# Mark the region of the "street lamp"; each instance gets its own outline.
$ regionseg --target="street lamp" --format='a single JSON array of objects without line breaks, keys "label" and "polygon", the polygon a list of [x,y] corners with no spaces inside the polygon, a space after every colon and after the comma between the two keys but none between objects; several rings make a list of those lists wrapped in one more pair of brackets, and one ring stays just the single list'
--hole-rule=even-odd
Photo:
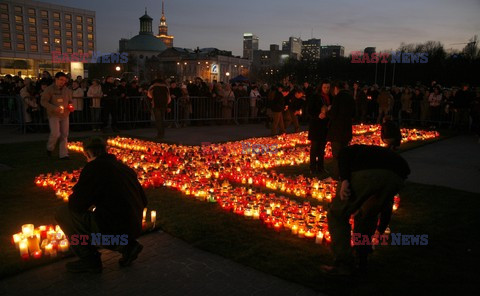
[{"label": "street lamp", "polygon": [[116,66],[115,70],[118,72],[122,69],[121,68],[120,66]]}]

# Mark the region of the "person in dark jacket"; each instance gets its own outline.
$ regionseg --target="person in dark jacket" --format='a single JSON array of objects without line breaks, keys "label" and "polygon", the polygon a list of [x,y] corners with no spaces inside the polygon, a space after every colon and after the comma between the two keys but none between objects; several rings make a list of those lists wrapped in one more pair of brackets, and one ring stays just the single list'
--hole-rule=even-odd
[{"label": "person in dark jacket", "polygon": [[300,127],[298,117],[301,113],[301,111],[305,102],[305,95],[302,89],[296,88],[290,92],[288,96],[287,110],[283,113],[287,115],[284,118],[284,125],[286,130],[290,124],[294,124],[294,131],[299,133]]},{"label": "person in dark jacket", "polygon": [[308,105],[307,109],[309,113],[310,122],[309,123],[308,138],[311,142],[310,153],[310,170],[311,174],[325,175],[326,173],[324,166],[325,147],[327,142],[328,120],[326,113],[331,103],[329,94],[330,88],[330,83],[327,81],[323,81],[319,86],[316,91],[308,101]]},{"label": "person in dark jacket", "polygon": [[346,90],[343,82],[337,81],[333,86],[333,92],[334,96],[332,104],[327,112],[327,116],[330,121],[327,136],[327,140],[331,142],[331,146],[333,159],[333,178],[338,179],[338,167],[337,165],[339,152],[344,147],[348,145],[352,138],[352,120],[354,116],[355,109],[354,100],[350,92]]},{"label": "person in dark jacket", "polygon": [[115,133],[119,131],[117,126],[118,106],[118,89],[114,83],[114,79],[112,76],[108,76],[105,78],[105,82],[102,86],[102,90],[103,96],[101,100],[102,108],[103,106],[102,112],[102,116],[103,122],[102,131],[105,132],[108,125],[110,115],[112,119],[111,124],[112,129]]},{"label": "person in dark jacket", "polygon": [[462,89],[455,94],[453,106],[455,114],[454,116],[455,122],[455,126],[460,129],[467,129],[469,124],[469,116],[471,105],[474,100],[474,93],[470,91],[468,83],[462,83]]},{"label": "person in dark jacket", "polygon": [[157,131],[157,138],[161,140],[164,136],[165,132],[164,120],[164,116],[167,111],[167,107],[171,101],[169,89],[165,83],[162,79],[156,79],[151,86],[148,91],[148,95],[152,100],[152,107],[155,118]]},{"label": "person in dark jacket", "polygon": [[272,124],[271,131],[272,136],[278,135],[277,134],[278,129],[280,129],[280,133],[285,133],[285,129],[284,124],[282,113],[285,109],[285,98],[288,94],[288,91],[283,91],[283,85],[278,85],[272,101],[270,102],[270,106],[272,113],[273,120]]},{"label": "person in dark jacket", "polygon": [[383,122],[381,126],[381,138],[384,143],[387,144],[387,148],[394,150],[395,150],[399,147],[401,143],[402,137],[401,131],[398,125],[393,121],[391,116],[389,115],[388,115],[384,117]]},{"label": "person in dark jacket", "polygon": [[[112,243],[109,247],[123,254],[119,262],[122,267],[130,265],[144,247],[135,240],[142,232],[142,224],[143,210],[147,204],[146,196],[137,178],[136,172],[116,159],[115,156],[107,153],[105,142],[100,138],[91,138],[84,143],[84,152],[88,162],[83,169],[77,183],[73,188],[73,192],[69,197],[68,205],[61,208],[56,214],[56,219],[61,228],[70,239],[72,249],[79,259],[66,265],[67,270],[71,272],[90,272],[97,273],[102,271],[101,255],[97,250],[92,235],[110,235],[123,237],[125,241],[120,240],[116,246]],[[77,244],[74,244],[73,235],[89,235],[89,243],[84,245],[80,243],[77,236]]]},{"label": "person in dark jacket", "polygon": [[[327,217],[329,230],[332,239],[331,247],[335,257],[334,266],[325,265],[321,267],[323,271],[333,275],[351,275],[355,269],[354,257],[351,245],[351,227],[349,223],[350,217],[354,214],[354,235],[362,237],[368,236],[370,240],[377,230],[379,234],[383,234],[390,220],[392,212],[394,197],[404,185],[404,181],[410,173],[409,165],[401,156],[389,149],[377,146],[359,145],[352,145],[342,149],[339,157],[340,181],[337,186],[337,193],[329,206]],[[356,255],[359,262],[359,268],[364,270],[366,266],[368,253],[371,252],[371,245],[356,244],[355,249]]]}]

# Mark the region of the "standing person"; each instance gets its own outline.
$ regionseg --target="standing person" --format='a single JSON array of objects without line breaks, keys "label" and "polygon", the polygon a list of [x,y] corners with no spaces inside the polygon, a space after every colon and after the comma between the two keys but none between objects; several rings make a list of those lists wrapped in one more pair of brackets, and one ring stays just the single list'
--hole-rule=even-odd
[{"label": "standing person", "polygon": [[[368,236],[370,239],[377,229],[379,234],[383,234],[390,221],[394,197],[404,185],[404,181],[410,173],[409,165],[401,156],[389,149],[377,146],[359,145],[352,145],[342,149],[339,157],[340,181],[337,185],[337,193],[330,204],[327,216],[329,231],[332,239],[331,246],[335,259],[333,266],[322,265],[322,270],[333,275],[351,275],[355,268],[353,251],[351,245],[351,227],[349,223],[350,217],[354,214],[354,235]],[[367,257],[372,247],[359,245],[355,247],[356,255],[359,261],[359,269],[366,270]]]},{"label": "standing person", "polygon": [[309,122],[308,100],[312,99],[315,94],[315,88],[307,81],[306,80],[303,84],[303,90],[305,94],[305,98],[307,103],[303,105],[301,120],[302,123]]},{"label": "standing person", "polygon": [[387,87],[382,87],[380,94],[379,94],[377,99],[378,105],[378,114],[377,123],[381,123],[384,116],[389,114],[393,105],[393,97],[390,93],[386,88]]},{"label": "standing person", "polygon": [[260,101],[261,97],[257,85],[253,85],[251,90],[250,93],[250,116],[251,120],[255,120],[257,117],[258,108],[257,107],[257,102]]},{"label": "standing person", "polygon": [[[437,122],[438,125],[439,123],[442,109],[441,106],[443,101],[443,97],[439,86],[435,86],[433,93],[430,93],[429,98],[428,96],[429,108],[430,120],[432,123]],[[433,123],[431,127],[435,127],[435,123],[434,125]]]},{"label": "standing person", "polygon": [[402,122],[409,124],[412,116],[412,95],[409,87],[406,87],[403,92],[400,99],[401,105],[401,118]]},{"label": "standing person", "polygon": [[309,113],[310,122],[309,123],[308,138],[311,142],[310,153],[310,170],[311,174],[327,175],[324,167],[325,148],[327,141],[328,122],[327,113],[328,108],[331,104],[329,92],[330,92],[330,83],[327,81],[323,81],[307,102],[308,106],[307,109]]},{"label": "standing person", "polygon": [[291,122],[294,126],[294,131],[299,133],[300,127],[298,117],[302,113],[302,109],[304,105],[305,101],[305,95],[302,89],[296,88],[288,95],[289,99],[290,97],[286,112],[287,114],[285,122],[285,128],[286,130]]},{"label": "standing person", "polygon": [[167,107],[171,100],[169,89],[165,83],[163,79],[155,79],[152,84],[148,90],[148,97],[152,99],[152,107],[155,119],[157,131],[157,139],[163,139],[165,132],[164,120],[164,116],[167,110]]},{"label": "standing person", "polygon": [[90,104],[92,127],[93,131],[99,131],[100,129],[97,123],[100,122],[101,108],[101,99],[103,96],[102,88],[100,84],[100,80],[94,79],[91,86],[90,87],[87,92],[87,96],[91,99],[91,104]]},{"label": "standing person", "polygon": [[423,99],[423,95],[419,87],[416,87],[412,96],[412,118],[414,121],[418,121],[420,120],[420,116],[421,106]]},{"label": "standing person", "polygon": [[283,85],[279,84],[273,96],[273,100],[270,103],[270,107],[272,111],[272,116],[273,120],[271,130],[271,135],[273,136],[277,135],[278,128],[281,134],[285,133],[285,129],[284,124],[282,113],[286,109],[285,102],[285,97],[283,93]]},{"label": "standing person", "polygon": [[357,98],[360,110],[359,109],[360,118],[359,116],[360,123],[366,123],[368,111],[368,86],[365,85],[360,92]]},{"label": "standing person", "polygon": [[[82,170],[78,182],[73,188],[67,206],[62,206],[57,212],[55,217],[57,222],[68,237],[75,235],[89,235],[96,234],[121,236],[122,245],[114,249],[121,253],[123,257],[118,261],[121,267],[129,266],[137,257],[144,247],[136,239],[142,232],[142,213],[147,204],[146,196],[134,170],[117,160],[115,156],[107,153],[106,144],[101,138],[91,138],[84,143],[84,152],[88,162]],[[87,246],[83,244],[72,245],[72,250],[79,259],[66,264],[67,271],[77,273],[83,272],[100,273],[102,269],[101,255],[90,236]]]},{"label": "standing person", "polygon": [[354,116],[355,107],[353,98],[350,92],[344,89],[344,82],[338,81],[333,84],[333,94],[334,96],[332,104],[327,112],[327,116],[330,120],[330,124],[327,135],[327,140],[331,142],[333,169],[333,177],[337,180],[339,176],[338,169],[338,159],[340,150],[344,147],[348,145],[352,138],[352,120]]},{"label": "standing person", "polygon": [[51,156],[58,140],[59,140],[59,155],[60,159],[69,159],[67,144],[68,143],[69,123],[69,105],[72,104],[72,91],[66,86],[67,80],[67,76],[62,71],[55,74],[55,82],[46,88],[41,97],[41,104],[47,111],[50,130],[49,138],[47,144],[47,155]]},{"label": "standing person", "polygon": [[379,85],[375,84],[373,85],[372,85],[369,91],[367,96],[368,102],[368,109],[369,119],[370,123],[375,123],[378,115],[378,104],[377,100],[379,95],[378,86]]},{"label": "standing person", "polygon": [[458,91],[455,95],[453,102],[453,106],[455,114],[454,116],[455,120],[455,124],[456,128],[461,129],[467,129],[469,124],[469,112],[473,101],[475,96],[473,92],[471,92],[469,88],[469,84],[463,82],[462,89]]},{"label": "standing person", "polygon": [[235,95],[229,83],[224,84],[225,88],[223,91],[221,102],[222,108],[222,117],[224,121],[225,124],[231,123],[230,122],[232,118],[232,112],[235,100]]},{"label": "standing person", "polygon": [[118,132],[117,122],[118,104],[118,89],[114,83],[114,79],[112,76],[108,76],[105,78],[105,82],[102,86],[102,90],[103,96],[101,102],[103,105],[102,115],[103,121],[102,131],[105,132],[109,122],[110,115],[112,119],[111,121],[111,125],[113,132]]},{"label": "standing person", "polygon": [[73,122],[78,122],[82,121],[83,117],[83,108],[84,104],[83,100],[84,96],[84,92],[79,83],[76,79],[72,84],[72,96],[74,109],[73,116]]},{"label": "standing person", "polygon": [[360,112],[361,114],[361,102],[360,98],[361,94],[361,91],[359,87],[359,82],[357,81],[356,80],[353,84],[353,86],[352,95],[355,102],[355,122],[359,122],[361,117]]},{"label": "standing person", "polygon": [[189,117],[190,119],[190,115],[192,112],[192,106],[187,88],[187,86],[183,84],[181,87],[181,95],[178,99],[179,109],[179,118],[181,122],[180,125],[181,127],[185,127],[190,124]]},{"label": "standing person", "polygon": [[392,115],[391,113],[393,120],[399,119],[398,118],[399,114],[401,110],[401,100],[402,92],[400,88],[396,86],[394,86],[393,85],[391,94],[392,96],[392,101],[390,111],[391,109]]},{"label": "standing person", "polygon": [[35,88],[29,77],[24,80],[24,87],[20,91],[20,96],[24,102],[24,120],[27,125],[26,130],[28,132],[35,132],[36,128],[30,124],[38,123],[39,117],[39,107],[36,99]]}]

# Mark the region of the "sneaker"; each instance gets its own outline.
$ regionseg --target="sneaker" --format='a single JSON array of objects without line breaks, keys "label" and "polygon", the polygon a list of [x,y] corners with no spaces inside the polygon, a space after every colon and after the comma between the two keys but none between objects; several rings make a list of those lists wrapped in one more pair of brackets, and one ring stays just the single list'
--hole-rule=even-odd
[{"label": "sneaker", "polygon": [[103,268],[100,256],[90,259],[81,259],[74,261],[66,263],[66,268],[68,272],[75,273],[86,273],[84,272],[93,273],[101,273]]},{"label": "sneaker", "polygon": [[119,259],[119,265],[122,267],[126,267],[131,265],[133,261],[137,258],[139,254],[143,249],[143,245],[142,245],[135,240],[131,245],[129,244],[122,253],[122,258]]}]

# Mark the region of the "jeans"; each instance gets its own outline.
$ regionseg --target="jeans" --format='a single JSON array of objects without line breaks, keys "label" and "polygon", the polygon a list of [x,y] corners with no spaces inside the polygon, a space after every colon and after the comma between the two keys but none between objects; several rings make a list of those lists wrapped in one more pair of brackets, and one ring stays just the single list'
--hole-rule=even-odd
[{"label": "jeans", "polygon": [[284,124],[282,112],[273,112],[273,120],[271,130],[271,134],[273,135],[277,135],[277,130],[280,129],[280,133],[285,133],[285,129]]},{"label": "jeans", "polygon": [[324,161],[325,151],[326,141],[316,141],[312,140],[311,142],[310,155],[310,170],[314,171],[317,170],[324,170]]},{"label": "jeans", "polygon": [[159,138],[163,138],[165,134],[164,115],[166,111],[167,110],[163,109],[153,108],[153,111],[155,119],[155,123],[157,130],[157,137]]},{"label": "jeans", "polygon": [[52,152],[55,148],[57,141],[60,140],[59,145],[59,154],[60,158],[67,157],[68,155],[68,148],[67,148],[69,129],[69,116],[63,117],[57,117],[53,116],[48,118],[49,121],[50,133],[47,144],[47,150]]}]

